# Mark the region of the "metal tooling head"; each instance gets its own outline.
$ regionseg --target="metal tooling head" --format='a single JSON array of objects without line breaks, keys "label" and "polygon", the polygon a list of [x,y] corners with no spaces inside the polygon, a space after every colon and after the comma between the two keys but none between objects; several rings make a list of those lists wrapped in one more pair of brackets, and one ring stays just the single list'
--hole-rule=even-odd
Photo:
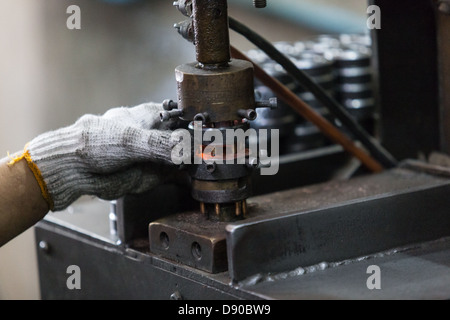
[{"label": "metal tooling head", "polygon": [[[180,0],[173,3],[182,13],[191,19],[174,25],[183,36],[195,44],[197,61],[176,67],[176,74],[178,101],[176,105],[177,109],[166,112],[162,118],[178,117],[182,120],[191,122],[189,127],[193,136],[196,129],[201,132],[202,138],[207,131],[214,130],[223,136],[223,143],[214,145],[214,148],[209,148],[213,154],[205,153],[206,148],[215,142],[203,142],[200,150],[193,148],[193,157],[201,156],[202,164],[192,164],[187,166],[192,180],[192,195],[200,204],[201,211],[213,220],[227,221],[244,218],[247,212],[246,199],[251,196],[250,176],[253,165],[248,164],[248,160],[243,164],[221,164],[206,162],[220,149],[223,153],[223,159],[237,159],[239,150],[238,142],[233,142],[226,145],[226,129],[234,130],[239,129],[245,130],[249,128],[248,121],[256,119],[253,66],[248,61],[231,59],[229,33],[227,0]],[[201,122],[201,127],[194,126],[194,122]],[[248,159],[248,151],[243,155]]]}]

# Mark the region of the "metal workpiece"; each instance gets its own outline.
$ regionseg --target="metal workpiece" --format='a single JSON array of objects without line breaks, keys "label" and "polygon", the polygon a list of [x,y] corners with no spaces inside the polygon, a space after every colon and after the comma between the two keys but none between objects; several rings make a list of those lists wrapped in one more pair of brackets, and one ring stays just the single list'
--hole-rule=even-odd
[{"label": "metal workpiece", "polygon": [[[212,221],[205,213],[206,209],[202,203],[201,212],[189,212],[159,219],[150,225],[152,251],[170,259],[214,273],[226,270],[234,284],[245,284],[254,277],[261,279],[280,273],[316,268],[343,265],[342,261],[360,261],[361,257],[370,256],[404,247],[413,247],[420,243],[450,236],[450,217],[446,211],[450,201],[445,195],[450,191],[450,170],[410,160],[399,168],[375,175],[363,176],[347,181],[335,181],[249,198],[245,203],[246,219]],[[199,244],[201,239],[208,241],[202,243],[208,253],[202,262],[211,267],[200,266],[189,248],[195,243]],[[183,252],[175,243],[173,250],[169,252],[160,238],[162,233],[169,234],[184,247]],[[213,261],[227,262],[226,268],[212,268]],[[213,250],[218,241],[220,250]],[[263,252],[254,248],[264,248]],[[226,254],[222,249],[226,245]]]},{"label": "metal workpiece", "polygon": [[211,181],[194,179],[192,185],[192,195],[194,199],[204,203],[220,204],[234,203],[242,201],[250,197],[251,195],[251,184],[248,177],[243,177],[238,179],[232,179]]},{"label": "metal workpiece", "polygon": [[204,163],[197,165],[193,165],[186,169],[189,174],[199,180],[206,181],[215,181],[229,179],[227,180],[239,179],[245,177],[249,175],[249,167],[245,165],[235,164],[229,164]]},{"label": "metal workpiece", "polygon": [[[89,203],[89,207],[75,208],[76,214],[65,212],[50,213],[36,228],[36,240],[43,299],[170,299],[176,291],[176,297],[186,299],[389,299],[429,298],[448,299],[450,294],[448,282],[450,217],[446,211],[449,206],[450,169],[408,160],[399,168],[375,175],[363,176],[346,181],[333,181],[252,197],[247,200],[247,220],[213,221],[198,209],[173,208],[167,213],[167,206],[183,204],[184,200],[159,203],[157,198],[174,199],[174,190],[165,189],[156,194],[145,195],[141,200],[150,198],[151,206],[137,206],[137,197],[127,200],[127,219],[140,219],[136,225],[145,226],[146,232],[126,231],[130,240],[118,243],[109,231],[108,202]],[[67,290],[65,268],[74,264],[82,268],[83,290]],[[382,274],[382,290],[368,290],[365,284],[369,276],[366,269],[371,265],[380,266]],[[147,226],[141,218],[148,211],[154,211]],[[123,218],[118,205],[119,222]]]},{"label": "metal workpiece", "polygon": [[192,0],[193,14],[194,40],[195,38],[196,56],[200,67],[209,68],[222,67],[226,67],[231,58],[230,49],[230,44],[228,20],[228,6],[226,0]]},{"label": "metal workpiece", "polygon": [[225,231],[225,223],[213,223],[203,214],[196,212],[190,212],[186,213],[182,213],[160,219],[149,224],[149,229],[150,251],[170,260],[211,273],[219,273],[227,270]]},{"label": "metal workpiece", "polygon": [[219,122],[239,119],[239,110],[254,109],[256,104],[254,95],[253,68],[252,64],[248,62],[240,60],[232,60],[227,68],[221,69],[209,70],[199,69],[196,63],[183,64],[175,69],[178,94],[178,108],[183,111],[182,119],[188,121],[192,121],[197,114],[208,113],[209,117],[209,122]]},{"label": "metal workpiece", "polygon": [[[230,221],[238,219],[245,218],[246,208],[243,202],[252,195],[251,181],[250,177],[255,167],[249,164],[249,160],[250,150],[244,130],[250,129],[247,121],[236,121],[229,123],[221,123],[218,128],[208,126],[204,123],[201,129],[202,136],[212,131],[221,138],[219,142],[214,140],[210,142],[204,141],[201,147],[194,150],[194,156],[200,159],[194,161],[186,169],[191,178],[191,194],[193,198],[199,202],[202,213],[214,221]],[[245,141],[239,141],[234,134],[230,137],[234,140],[229,142],[228,129],[235,130],[241,130]],[[196,135],[192,122],[189,127],[194,140]]]},{"label": "metal workpiece", "polygon": [[[249,211],[258,214],[241,222],[232,223],[227,226],[227,246],[230,278],[238,282],[259,273],[276,273],[314,265],[323,262],[331,263],[373,254],[394,248],[450,236],[450,217],[447,211],[449,204],[450,180],[441,176],[425,174],[423,168],[408,164],[408,169],[400,168],[379,174],[360,177],[344,182],[337,181],[291,190],[266,197],[255,197],[248,200]],[[256,247],[265,247],[264,254],[253,249]]]},{"label": "metal workpiece", "polygon": [[[231,286],[228,272],[212,273],[188,266],[163,257],[159,255],[98,241],[76,228],[71,230],[55,222],[45,220],[36,226],[36,244],[46,240],[53,249],[50,253],[37,249],[41,294],[43,300],[62,299],[140,299],[231,300],[237,299],[252,300],[266,299],[270,300],[337,299],[384,299],[441,299],[448,300],[450,293],[449,287],[450,241],[445,239],[423,243],[335,263],[322,263],[303,268],[297,267],[286,272],[268,274],[260,273]],[[66,284],[68,275],[65,271],[68,265],[80,265],[82,272],[82,290],[68,290]],[[365,286],[368,278],[367,270],[372,264],[380,267],[382,290],[370,290]],[[193,259],[199,249],[195,243],[188,241],[185,248],[190,251]],[[208,250],[201,246],[200,251],[204,257],[203,250]],[[106,219],[98,219],[98,225]]]}]

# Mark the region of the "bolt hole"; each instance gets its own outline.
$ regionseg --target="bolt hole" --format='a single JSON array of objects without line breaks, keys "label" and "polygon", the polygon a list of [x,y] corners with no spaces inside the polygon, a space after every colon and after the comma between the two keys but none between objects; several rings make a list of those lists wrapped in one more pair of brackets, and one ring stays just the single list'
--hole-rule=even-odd
[{"label": "bolt hole", "polygon": [[196,260],[201,260],[202,256],[201,247],[199,243],[197,242],[193,242],[191,248],[191,252],[193,256]]},{"label": "bolt hole", "polygon": [[206,166],[206,170],[210,173],[213,173],[214,172],[216,168],[215,164],[207,164]]},{"label": "bolt hole", "polygon": [[204,114],[200,113],[194,116],[194,121],[197,121],[206,122],[207,119],[206,118]]},{"label": "bolt hole", "polygon": [[160,243],[163,248],[167,250],[169,247],[169,242],[170,244],[169,237],[166,232],[161,232],[160,235]]},{"label": "bolt hole", "polygon": [[256,111],[253,110],[249,112],[248,115],[248,119],[251,120],[255,120],[257,118],[257,114]]},{"label": "bolt hole", "polygon": [[216,9],[214,15],[215,13],[215,19],[217,19],[221,17],[222,15],[222,10],[220,9]]}]

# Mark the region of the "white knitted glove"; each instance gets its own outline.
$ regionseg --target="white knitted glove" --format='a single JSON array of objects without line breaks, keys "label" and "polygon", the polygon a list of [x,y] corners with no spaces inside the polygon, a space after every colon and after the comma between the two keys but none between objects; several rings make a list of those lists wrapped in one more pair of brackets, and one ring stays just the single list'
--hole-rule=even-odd
[{"label": "white knitted glove", "polygon": [[146,191],[160,183],[171,169],[167,164],[171,164],[171,151],[175,143],[171,141],[170,121],[162,123],[160,119],[160,113],[163,109],[161,104],[147,103],[132,108],[124,107],[111,109],[102,116],[86,115],[80,118],[75,124],[58,130],[45,133],[32,140],[26,147],[24,154],[15,161],[25,158],[40,184],[43,195],[49,204],[50,210],[55,211],[64,209],[82,195],[93,195],[106,200],[113,200],[129,193],[138,193]]}]

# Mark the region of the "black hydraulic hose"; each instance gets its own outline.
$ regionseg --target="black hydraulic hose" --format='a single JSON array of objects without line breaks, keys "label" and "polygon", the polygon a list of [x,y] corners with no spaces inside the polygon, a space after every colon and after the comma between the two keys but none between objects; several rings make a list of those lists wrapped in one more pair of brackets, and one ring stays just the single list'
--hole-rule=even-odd
[{"label": "black hydraulic hose", "polygon": [[357,123],[341,104],[332,97],[319,85],[310,78],[306,73],[301,70],[288,58],[278,50],[268,41],[258,34],[243,24],[229,16],[229,25],[232,30],[242,35],[268,55],[272,59],[283,67],[287,73],[293,77],[303,88],[309,91],[353,134],[356,139],[360,141],[367,150],[386,168],[392,168],[397,166],[397,160],[386,150],[382,147],[376,139],[366,132],[366,130]]}]

